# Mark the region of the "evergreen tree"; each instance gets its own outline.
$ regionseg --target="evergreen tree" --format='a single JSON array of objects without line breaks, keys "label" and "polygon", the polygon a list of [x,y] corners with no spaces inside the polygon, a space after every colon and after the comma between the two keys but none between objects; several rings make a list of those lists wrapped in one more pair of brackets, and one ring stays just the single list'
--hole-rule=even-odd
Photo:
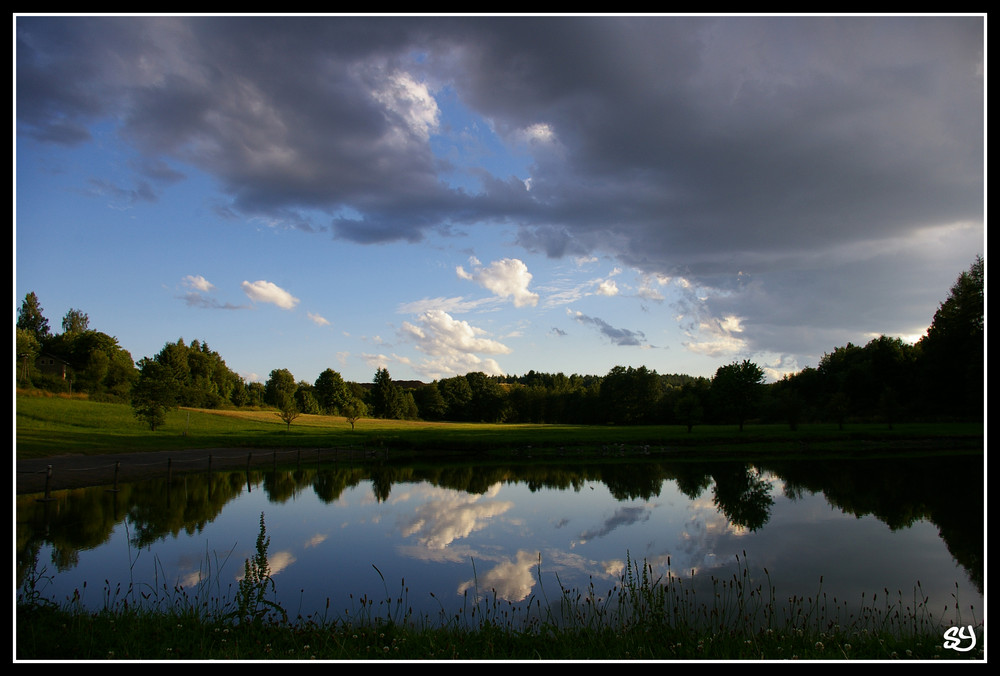
[{"label": "evergreen tree", "polygon": [[45,317],[36,294],[32,291],[26,294],[19,311],[16,327],[30,333],[41,345],[51,336],[48,321]]},{"label": "evergreen tree", "polygon": [[370,392],[372,416],[377,418],[394,419],[402,419],[405,413],[403,406],[402,390],[393,382],[387,368],[378,368],[373,380],[374,386]]}]

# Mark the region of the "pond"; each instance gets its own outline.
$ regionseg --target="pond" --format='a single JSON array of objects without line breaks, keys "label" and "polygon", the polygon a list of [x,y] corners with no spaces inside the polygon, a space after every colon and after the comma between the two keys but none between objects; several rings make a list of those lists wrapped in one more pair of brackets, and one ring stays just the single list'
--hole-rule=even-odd
[{"label": "pond", "polygon": [[628,567],[647,565],[658,575],[670,574],[711,596],[711,581],[729,578],[742,566],[765,576],[778,599],[815,597],[846,604],[887,597],[913,603],[916,596],[926,597],[933,616],[948,625],[982,621],[984,606],[984,494],[982,455],[870,460],[818,460],[791,462],[572,461],[547,464],[442,465],[423,467],[388,464],[337,464],[209,473],[57,493],[47,502],[38,495],[16,496],[17,591],[23,593],[26,580],[45,597],[61,602],[76,596],[85,607],[95,610],[122,601],[232,597],[255,547],[264,515],[268,560],[278,602],[292,617],[357,618],[367,602],[371,614],[387,617],[403,608],[415,617],[442,619],[467,613],[476,600],[512,608],[555,604],[564,589],[608,592]]}]

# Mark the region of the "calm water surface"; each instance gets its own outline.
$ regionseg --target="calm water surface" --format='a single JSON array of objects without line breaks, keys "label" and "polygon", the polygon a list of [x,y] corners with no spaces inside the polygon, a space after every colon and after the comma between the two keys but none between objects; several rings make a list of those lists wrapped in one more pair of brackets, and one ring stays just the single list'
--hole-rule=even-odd
[{"label": "calm water surface", "polygon": [[513,604],[556,602],[560,587],[604,593],[620,580],[627,558],[679,576],[695,590],[730,575],[740,561],[756,572],[765,567],[778,597],[825,595],[850,604],[886,590],[911,602],[918,582],[936,618],[967,623],[983,617],[983,457],[894,461],[837,461],[772,464],[642,462],[491,466],[444,466],[430,470],[396,466],[350,467],[330,465],[251,472],[224,472],[123,485],[116,493],[100,488],[61,492],[45,503],[37,496],[17,496],[17,585],[22,585],[32,567],[41,575],[38,589],[57,602],[79,593],[83,604],[95,610],[134,591],[177,597],[176,586],[188,597],[232,597],[245,560],[253,555],[262,513],[269,539],[269,562],[280,604],[292,615],[358,613],[361,598],[404,605],[420,616],[454,615],[479,594]]}]

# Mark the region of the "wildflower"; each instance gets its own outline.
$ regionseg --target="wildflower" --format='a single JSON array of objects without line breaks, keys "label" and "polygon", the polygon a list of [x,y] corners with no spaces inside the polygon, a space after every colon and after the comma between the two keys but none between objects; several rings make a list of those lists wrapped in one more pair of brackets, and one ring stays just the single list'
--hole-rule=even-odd
[{"label": "wildflower", "polygon": [[843,647],[845,651],[850,651],[851,649],[851,644],[847,643],[843,645]]},{"label": "wildflower", "polygon": [[815,644],[815,648],[818,650],[822,651],[824,648],[824,646],[822,642],[817,641]]},{"label": "wildflower", "polygon": [[905,652],[908,657],[912,657],[912,652],[910,649],[906,649]]}]

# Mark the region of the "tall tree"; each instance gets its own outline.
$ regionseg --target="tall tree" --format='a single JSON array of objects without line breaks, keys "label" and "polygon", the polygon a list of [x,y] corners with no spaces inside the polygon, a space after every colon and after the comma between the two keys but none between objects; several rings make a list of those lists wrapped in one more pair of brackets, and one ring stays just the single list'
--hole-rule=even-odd
[{"label": "tall tree", "polygon": [[373,380],[374,385],[370,393],[371,401],[371,409],[373,417],[389,419],[400,419],[404,417],[402,394],[401,388],[393,382],[387,368],[378,368]]},{"label": "tall tree", "polygon": [[177,386],[173,371],[168,367],[154,359],[144,358],[138,363],[139,369],[138,379],[132,390],[132,406],[135,416],[149,425],[151,431],[155,431],[165,423],[167,411],[175,405]]},{"label": "tall tree", "polygon": [[18,317],[16,327],[31,333],[40,344],[44,344],[51,334],[48,322],[44,315],[36,294],[32,291],[26,294],[18,313]]},{"label": "tall tree", "polygon": [[294,404],[294,396],[298,386],[291,372],[286,369],[275,369],[270,372],[269,377],[264,386],[264,402],[279,409],[283,409]]},{"label": "tall tree", "polygon": [[506,392],[502,389],[496,379],[489,376],[482,372],[468,372],[465,377],[470,387],[471,398],[467,405],[466,418],[474,421],[495,423],[504,421],[506,414],[505,410],[507,402]]},{"label": "tall tree", "polygon": [[959,276],[945,301],[941,303],[925,336],[919,341],[920,359],[926,374],[925,381],[931,384],[932,390],[928,395],[936,400],[940,411],[950,416],[983,420],[983,395],[985,364],[984,359],[985,320],[984,313],[984,259],[978,256],[970,268]]},{"label": "tall tree", "polygon": [[615,366],[605,375],[600,384],[599,399],[608,421],[618,424],[640,424],[651,420],[662,392],[661,380],[656,372],[644,366],[636,368],[631,367]]},{"label": "tall tree", "polygon": [[762,395],[763,371],[759,366],[747,359],[741,363],[737,362],[719,368],[712,380],[711,389],[714,400],[724,413],[738,422],[740,431],[742,431],[746,420],[753,412]]},{"label": "tall tree", "polygon": [[327,367],[317,378],[314,384],[314,395],[321,410],[325,413],[330,414],[343,413],[343,409],[350,398],[350,393],[340,373]]},{"label": "tall tree", "polygon": [[437,386],[446,406],[445,418],[457,421],[468,419],[468,406],[472,399],[472,391],[469,381],[463,376],[454,376],[437,381]]}]

